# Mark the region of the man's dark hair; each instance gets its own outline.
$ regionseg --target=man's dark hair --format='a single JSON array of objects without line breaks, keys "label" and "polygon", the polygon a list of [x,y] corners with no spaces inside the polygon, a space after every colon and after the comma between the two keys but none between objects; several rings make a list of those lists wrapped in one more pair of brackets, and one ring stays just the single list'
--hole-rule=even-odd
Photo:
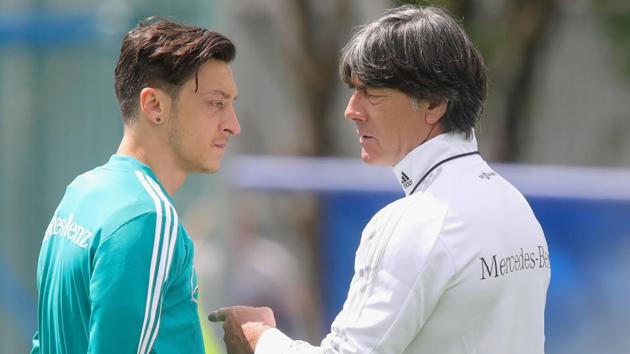
[{"label": "man's dark hair", "polygon": [[440,123],[447,132],[452,131],[463,132],[468,136],[482,113],[487,90],[486,77],[486,70],[481,56],[457,21],[445,12],[437,8],[406,5],[386,11],[382,18],[361,28],[343,49],[340,62],[340,76],[344,82],[353,88],[352,77],[356,76],[367,87],[398,89],[414,99],[424,99],[432,103],[439,103],[448,100],[447,110]]},{"label": "man's dark hair", "polygon": [[199,67],[210,59],[214,59],[226,62],[232,61],[236,54],[235,46],[230,40],[218,33],[203,28],[186,26],[164,18],[156,17],[151,17],[144,20],[136,27],[127,33],[123,40],[119,60],[115,69],[114,84],[124,122],[130,122],[137,113],[139,94],[143,88],[148,87],[160,88],[168,92],[172,97],[176,98],[182,85],[194,75],[196,80]]}]

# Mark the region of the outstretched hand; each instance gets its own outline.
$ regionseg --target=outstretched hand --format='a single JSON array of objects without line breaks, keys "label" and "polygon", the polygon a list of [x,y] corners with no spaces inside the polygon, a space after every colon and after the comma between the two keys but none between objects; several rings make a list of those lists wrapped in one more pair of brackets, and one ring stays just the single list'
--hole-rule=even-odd
[{"label": "outstretched hand", "polygon": [[253,354],[255,350],[257,342],[266,330],[276,327],[273,311],[267,307],[234,306],[219,309],[209,314],[208,319],[212,322],[223,322],[223,326],[225,333],[223,338],[227,348],[228,354]]}]

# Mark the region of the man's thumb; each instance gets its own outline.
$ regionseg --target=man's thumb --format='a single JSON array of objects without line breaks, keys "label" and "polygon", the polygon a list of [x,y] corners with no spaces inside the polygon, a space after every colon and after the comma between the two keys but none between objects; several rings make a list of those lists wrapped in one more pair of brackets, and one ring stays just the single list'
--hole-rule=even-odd
[{"label": "man's thumb", "polygon": [[226,320],[228,313],[228,308],[222,308],[211,312],[208,316],[208,320],[211,322],[222,322]]}]

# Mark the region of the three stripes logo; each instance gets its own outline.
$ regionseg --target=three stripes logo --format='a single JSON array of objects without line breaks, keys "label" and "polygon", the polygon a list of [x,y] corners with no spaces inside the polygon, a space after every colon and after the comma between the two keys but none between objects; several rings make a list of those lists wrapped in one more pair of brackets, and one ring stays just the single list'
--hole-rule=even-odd
[{"label": "three stripes logo", "polygon": [[401,174],[401,183],[404,189],[411,187],[413,182],[412,181],[403,171]]}]

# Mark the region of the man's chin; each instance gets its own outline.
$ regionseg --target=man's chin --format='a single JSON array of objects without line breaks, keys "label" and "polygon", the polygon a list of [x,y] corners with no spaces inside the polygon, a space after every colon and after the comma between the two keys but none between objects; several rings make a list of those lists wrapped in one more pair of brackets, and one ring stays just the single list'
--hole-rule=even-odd
[{"label": "man's chin", "polygon": [[361,153],[361,157],[362,161],[369,165],[378,166],[391,166],[385,162],[380,158],[379,157],[374,155],[375,154],[370,154],[362,150]]},{"label": "man's chin", "polygon": [[221,163],[219,162],[215,162],[211,163],[207,163],[203,165],[198,166],[198,168],[195,172],[207,174],[213,174],[217,172],[220,168]]},{"label": "man's chin", "polygon": [[204,173],[209,174],[213,174],[219,171],[220,167],[220,165],[216,165],[216,166],[209,167],[204,169],[203,172]]}]

